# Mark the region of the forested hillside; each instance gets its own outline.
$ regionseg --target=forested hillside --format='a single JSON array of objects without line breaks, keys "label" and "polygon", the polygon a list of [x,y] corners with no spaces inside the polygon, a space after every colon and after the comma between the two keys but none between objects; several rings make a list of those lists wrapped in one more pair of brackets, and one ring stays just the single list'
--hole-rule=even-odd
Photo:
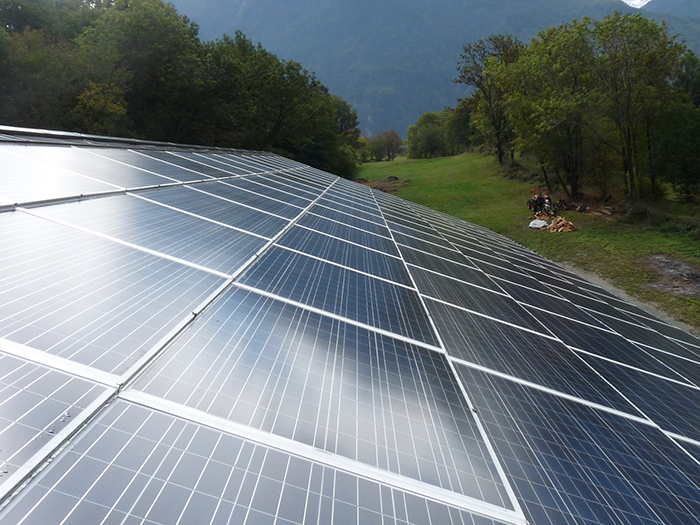
[{"label": "forested hillside", "polygon": [[672,15],[680,17],[692,17],[700,19],[700,3],[696,0],[652,0],[644,6],[643,11]]},{"label": "forested hillside", "polygon": [[[198,23],[204,36],[209,39],[240,29],[254,41],[261,41],[264,46],[282,57],[299,61],[316,73],[322,82],[353,105],[358,111],[363,131],[370,134],[393,128],[402,134],[424,111],[438,111],[447,106],[454,106],[457,98],[466,95],[465,87],[453,84],[462,46],[494,33],[512,34],[527,42],[545,27],[565,23],[585,15],[598,19],[616,10],[627,12],[634,10],[619,0],[389,0],[381,1],[299,0],[292,2],[270,0],[173,0],[174,5]],[[676,19],[668,21],[672,30],[696,43],[697,23]]]},{"label": "forested hillside", "polygon": [[339,175],[350,176],[356,164],[353,146],[359,136],[356,112],[341,98],[330,94],[324,85],[297,62],[282,60],[237,32],[216,41],[202,42],[196,25],[161,0],[0,0],[0,124],[77,131],[95,134],[138,137],[147,139],[274,151]]}]

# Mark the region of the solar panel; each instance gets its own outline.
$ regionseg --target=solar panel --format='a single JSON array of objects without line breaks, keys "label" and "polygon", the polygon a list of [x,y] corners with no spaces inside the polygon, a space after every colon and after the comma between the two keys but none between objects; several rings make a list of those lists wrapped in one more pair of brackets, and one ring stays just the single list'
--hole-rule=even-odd
[{"label": "solar panel", "polygon": [[170,523],[278,525],[318,523],[496,525],[626,523],[696,523],[700,508],[700,340],[488,230],[273,154],[0,127],[0,498],[0,524]]}]

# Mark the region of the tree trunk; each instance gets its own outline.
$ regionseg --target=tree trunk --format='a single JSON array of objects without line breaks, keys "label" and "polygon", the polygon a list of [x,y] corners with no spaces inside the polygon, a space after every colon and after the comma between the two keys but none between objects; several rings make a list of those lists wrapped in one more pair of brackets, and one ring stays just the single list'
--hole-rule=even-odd
[{"label": "tree trunk", "polygon": [[571,198],[571,194],[567,186],[562,179],[560,173],[558,165],[555,165],[555,173],[559,182],[562,186],[568,198]]}]

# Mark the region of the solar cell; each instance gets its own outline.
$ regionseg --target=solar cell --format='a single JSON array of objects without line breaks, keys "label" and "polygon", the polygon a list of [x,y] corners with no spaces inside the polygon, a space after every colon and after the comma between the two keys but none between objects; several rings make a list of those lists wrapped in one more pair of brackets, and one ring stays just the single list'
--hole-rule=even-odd
[{"label": "solar cell", "polygon": [[231,275],[268,242],[266,239],[211,222],[128,195],[119,195],[100,199],[96,199],[45,207],[38,210],[41,215],[50,219],[62,221],[154,251]]},{"label": "solar cell", "polygon": [[240,283],[377,328],[432,345],[437,345],[437,339],[419,299],[418,293],[413,290],[393,284],[274,246],[253,266],[240,277]]},{"label": "solar cell", "polygon": [[286,247],[378,277],[386,279],[408,286],[413,286],[411,279],[402,260],[397,257],[392,257],[378,251],[368,249],[356,244],[352,244],[336,238],[301,227],[294,227],[289,230],[277,241],[278,245]]},{"label": "solar cell", "polygon": [[322,233],[358,244],[392,255],[399,256],[399,251],[391,239],[368,232],[364,230],[313,214],[307,213],[302,216],[296,223],[296,224]]},{"label": "solar cell", "polygon": [[203,411],[365,463],[494,504],[509,507],[508,498],[466,402],[460,394],[443,355],[361,329],[247,291],[235,289],[224,296],[202,318],[198,319],[136,384],[135,388]]},{"label": "solar cell", "polygon": [[[137,196],[214,221],[253,233],[270,239],[280,232],[289,224],[289,220],[301,214],[301,209],[271,200],[248,192],[231,190],[229,186],[214,182],[185,187],[177,187],[139,192]],[[264,209],[250,207],[255,204]]]},{"label": "solar cell", "polygon": [[55,355],[102,370],[117,374],[123,373],[170,331],[223,282],[219,277],[63,226],[18,212],[0,214],[0,260],[3,266],[0,282],[0,337]]},{"label": "solar cell", "polygon": [[700,510],[700,489],[683,470],[687,465],[696,480],[700,465],[689,465],[687,457],[672,441],[653,426],[605,412],[466,367],[460,366],[459,371],[493,442],[530,523],[544,524],[577,523],[697,523]]}]

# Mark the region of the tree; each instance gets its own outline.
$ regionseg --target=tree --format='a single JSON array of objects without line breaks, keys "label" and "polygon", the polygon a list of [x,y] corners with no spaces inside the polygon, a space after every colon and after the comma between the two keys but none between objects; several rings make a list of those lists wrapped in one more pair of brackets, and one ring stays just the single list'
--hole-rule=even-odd
[{"label": "tree", "polygon": [[698,131],[700,127],[700,109],[689,102],[675,102],[665,109],[659,117],[653,136],[653,169],[665,180],[673,184],[679,194],[687,200],[697,202],[700,198],[700,135]]},{"label": "tree", "polygon": [[517,62],[506,67],[503,63],[492,62],[487,65],[486,74],[492,76],[505,92],[507,113],[515,128],[519,147],[534,154],[538,158],[546,184],[550,186],[547,170],[552,169],[568,195],[576,196],[579,192],[583,177],[585,160],[596,140],[595,136],[599,94],[596,90],[596,80],[593,75],[594,57],[588,18],[540,32],[530,45],[521,52]]},{"label": "tree", "polygon": [[463,46],[463,51],[458,67],[459,75],[455,82],[475,87],[477,91],[472,95],[476,103],[474,119],[475,124],[480,130],[487,141],[495,150],[500,164],[503,165],[505,154],[513,138],[512,127],[504,110],[504,91],[495,79],[485,72],[488,61],[509,65],[516,62],[520,53],[524,46],[517,38],[510,35],[491,35],[486,39],[482,39],[475,43]]},{"label": "tree", "polygon": [[158,0],[118,0],[100,18],[76,40],[88,56],[90,80],[110,88],[115,87],[123,91],[137,135],[153,139],[185,142],[195,140],[193,125],[202,112],[203,62],[203,51],[197,35],[197,27],[186,17],[179,15],[171,5]]},{"label": "tree", "polygon": [[429,158],[441,156],[446,154],[447,142],[443,114],[436,112],[427,112],[420,116],[416,124],[409,127],[407,135],[408,154],[409,158]]},{"label": "tree", "polygon": [[[655,117],[672,99],[671,81],[676,77],[684,47],[670,35],[665,24],[660,25],[638,14],[634,15],[617,13],[594,23],[593,32],[596,55],[596,73],[608,103],[608,114],[613,121],[618,133],[617,145],[611,144],[621,157],[626,178],[628,193],[633,200],[637,194],[636,179],[641,178],[640,167],[644,162],[647,167],[652,164],[650,142]],[[652,173],[652,188],[656,183]]]},{"label": "tree", "polygon": [[676,78],[673,82],[673,86],[680,91],[688,95],[691,102],[696,106],[700,106],[700,59],[690,50],[686,50],[680,61],[680,70]]}]

